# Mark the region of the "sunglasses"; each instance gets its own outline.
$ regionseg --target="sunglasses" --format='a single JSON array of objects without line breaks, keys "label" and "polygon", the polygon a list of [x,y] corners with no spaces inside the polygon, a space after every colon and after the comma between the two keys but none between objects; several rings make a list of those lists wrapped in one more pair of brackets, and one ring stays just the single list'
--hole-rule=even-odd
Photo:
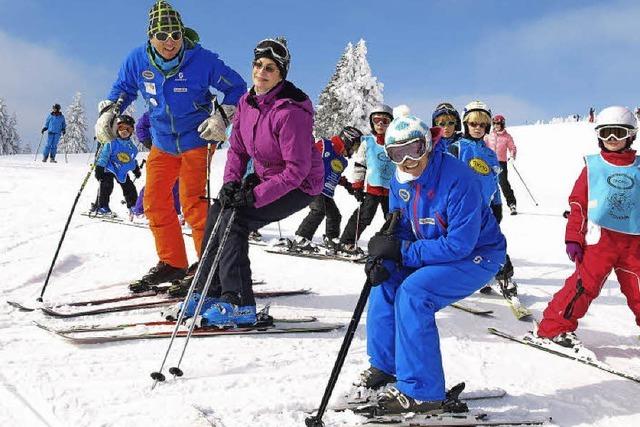
[{"label": "sunglasses", "polygon": [[277,71],[278,69],[276,65],[272,64],[265,64],[259,61],[254,61],[253,63],[253,67],[257,69],[259,71],[263,69],[268,73],[273,73]]},{"label": "sunglasses", "polygon": [[605,126],[597,129],[598,138],[606,141],[612,138],[618,141],[624,140],[629,137],[634,135],[635,131],[626,127],[620,126]]},{"label": "sunglasses", "polygon": [[385,152],[392,162],[398,165],[402,164],[405,160],[409,159],[414,161],[418,160],[424,156],[427,150],[426,148],[427,142],[425,137],[418,138],[415,138],[402,142],[391,145],[385,146]]},{"label": "sunglasses", "polygon": [[169,37],[173,40],[175,41],[179,41],[182,37],[182,31],[178,30],[177,31],[169,32],[160,31],[155,33],[154,36],[155,39],[162,42],[166,41]]},{"label": "sunglasses", "polygon": [[494,124],[492,125],[497,125],[504,126],[504,123],[500,121],[496,121],[492,122]]},{"label": "sunglasses", "polygon": [[272,56],[280,60],[287,61],[290,59],[289,53],[286,47],[282,45],[279,41],[272,39],[265,39],[258,43],[258,44],[254,50],[254,55],[266,53],[271,53]]},{"label": "sunglasses", "polygon": [[388,125],[391,121],[392,120],[388,117],[373,117],[372,120],[373,123],[378,125],[382,124],[384,125]]},{"label": "sunglasses", "polygon": [[441,127],[454,126],[456,125],[456,121],[439,121],[441,122],[436,122],[435,125]]},{"label": "sunglasses", "polygon": [[473,128],[480,127],[486,127],[487,125],[487,123],[479,122],[467,122],[468,126]]}]

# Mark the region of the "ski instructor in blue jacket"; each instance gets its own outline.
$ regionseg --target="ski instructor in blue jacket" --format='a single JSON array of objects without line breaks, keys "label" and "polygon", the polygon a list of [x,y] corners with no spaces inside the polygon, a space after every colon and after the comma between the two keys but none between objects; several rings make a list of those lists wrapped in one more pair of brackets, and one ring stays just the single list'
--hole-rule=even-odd
[{"label": "ski instructor in blue jacket", "polygon": [[[237,102],[247,90],[246,82],[212,52],[197,44],[197,34],[184,26],[180,15],[167,1],[159,0],[149,10],[148,41],[131,52],[122,65],[108,98],[99,105],[101,114],[96,124],[96,137],[101,143],[114,139],[114,131],[111,126],[115,102],[123,91],[126,97],[122,110],[136,99],[138,91],[142,94],[149,112],[153,145],[147,160],[147,171],[144,206],[155,241],[159,262],[140,280],[129,285],[132,292],[143,292],[158,284],[182,279],[187,273],[188,261],[180,223],[173,205],[172,189],[178,178],[181,204],[185,219],[192,229],[195,248],[199,258],[207,215],[208,201],[204,198],[208,165],[207,142],[224,140],[226,127],[234,114]],[[218,108],[213,108],[210,86],[223,93],[224,99]]]},{"label": "ski instructor in blue jacket", "polygon": [[61,136],[65,134],[66,130],[66,123],[64,115],[61,112],[61,106],[57,103],[53,105],[51,114],[47,118],[41,132],[43,135],[46,130],[48,132],[47,143],[43,152],[43,162],[46,162],[50,156],[50,162],[57,163],[55,159],[57,151],[57,147]]},{"label": "ski instructor in blue jacket", "polygon": [[385,152],[398,167],[390,186],[390,212],[399,211],[400,216],[393,235],[379,233],[370,239],[368,250],[372,260],[367,263],[366,272],[372,285],[367,318],[367,349],[371,366],[362,373],[361,386],[374,389],[395,381],[396,385],[379,396],[377,403],[379,413],[438,412],[467,409],[463,403],[446,399],[445,385],[435,313],[446,306],[475,292],[494,276],[505,260],[506,243],[489,206],[482,201],[480,182],[466,165],[439,150],[432,149],[441,134],[441,128],[430,128],[415,116],[398,117],[389,125],[385,138]]}]

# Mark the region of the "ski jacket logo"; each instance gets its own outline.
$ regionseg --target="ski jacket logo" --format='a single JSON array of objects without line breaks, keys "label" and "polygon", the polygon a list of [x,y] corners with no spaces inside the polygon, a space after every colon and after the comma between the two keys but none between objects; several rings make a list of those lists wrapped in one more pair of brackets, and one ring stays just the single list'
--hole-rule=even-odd
[{"label": "ski jacket logo", "polygon": [[150,80],[154,79],[155,75],[151,70],[144,70],[142,73],[143,78]]},{"label": "ski jacket logo", "polygon": [[490,167],[489,166],[483,159],[479,158],[471,158],[468,163],[471,169],[472,169],[477,173],[483,175],[488,175],[490,171]]},{"label": "ski jacket logo", "polygon": [[435,225],[435,219],[433,218],[419,218],[418,221],[420,225]]},{"label": "ski jacket logo", "polygon": [[411,196],[409,191],[403,188],[401,188],[398,193],[400,198],[405,202],[408,202]]},{"label": "ski jacket logo", "polygon": [[631,176],[624,174],[619,173],[615,173],[608,177],[607,181],[609,185],[617,189],[626,190],[633,188],[634,184],[634,180]]}]

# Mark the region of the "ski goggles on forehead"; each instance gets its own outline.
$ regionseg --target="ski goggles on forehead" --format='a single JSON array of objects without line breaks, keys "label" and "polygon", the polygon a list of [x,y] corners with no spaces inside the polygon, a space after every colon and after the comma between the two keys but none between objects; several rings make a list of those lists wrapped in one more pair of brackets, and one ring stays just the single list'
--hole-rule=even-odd
[{"label": "ski goggles on forehead", "polygon": [[160,41],[164,41],[168,40],[169,36],[172,40],[177,41],[179,41],[182,37],[182,31],[179,30],[171,32],[159,31],[154,34],[154,38]]},{"label": "ski goggles on forehead", "polygon": [[392,162],[399,165],[408,159],[413,160],[418,160],[426,154],[427,148],[427,141],[425,137],[419,137],[391,145],[385,146],[385,152]]},{"label": "ski goggles on forehead", "polygon": [[254,55],[260,54],[268,52],[274,57],[285,61],[289,59],[289,54],[288,50],[277,41],[272,39],[265,39],[259,43],[254,50]]},{"label": "ski goggles on forehead", "polygon": [[606,126],[600,128],[596,130],[599,138],[606,141],[612,138],[619,141],[627,138],[636,134],[635,130],[622,126]]}]

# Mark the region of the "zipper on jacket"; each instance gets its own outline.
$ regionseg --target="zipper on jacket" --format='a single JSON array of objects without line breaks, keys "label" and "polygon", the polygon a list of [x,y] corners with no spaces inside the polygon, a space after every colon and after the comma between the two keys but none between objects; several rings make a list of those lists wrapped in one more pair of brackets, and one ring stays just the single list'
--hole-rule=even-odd
[{"label": "zipper on jacket", "polygon": [[567,307],[566,308],[563,314],[564,319],[568,320],[572,317],[573,311],[575,304],[580,296],[584,293],[585,290],[582,283],[582,278],[578,278],[576,286],[577,290],[576,294],[574,296]]},{"label": "zipper on jacket", "polygon": [[414,197],[412,201],[412,216],[411,223],[414,234],[417,239],[423,238],[419,230],[418,211],[418,201],[419,199],[421,186],[420,183],[416,183],[415,188]]}]

